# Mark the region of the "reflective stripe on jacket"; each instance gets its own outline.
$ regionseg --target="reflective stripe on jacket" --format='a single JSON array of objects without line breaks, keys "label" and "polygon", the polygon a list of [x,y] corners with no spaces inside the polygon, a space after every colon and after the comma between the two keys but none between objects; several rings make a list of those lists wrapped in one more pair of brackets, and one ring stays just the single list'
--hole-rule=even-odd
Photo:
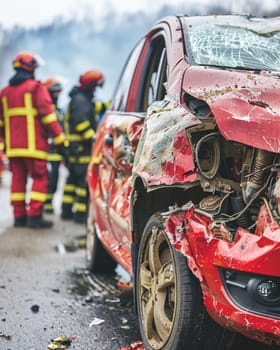
[{"label": "reflective stripe on jacket", "polygon": [[89,156],[91,152],[91,146],[92,140],[95,134],[96,123],[93,123],[94,108],[91,101],[92,97],[92,92],[85,91],[78,87],[74,87],[70,93],[71,99],[66,111],[64,122],[64,128],[68,142],[69,140],[69,161],[72,163],[76,163],[87,164],[89,161]]},{"label": "reflective stripe on jacket", "polygon": [[4,136],[5,142],[6,154],[8,158],[13,157],[28,157],[42,159],[46,159],[49,150],[48,137],[52,137],[56,145],[64,144],[65,136],[62,129],[57,120],[48,91],[42,83],[33,79],[28,79],[18,85],[10,85],[4,88],[0,94],[0,135]]}]

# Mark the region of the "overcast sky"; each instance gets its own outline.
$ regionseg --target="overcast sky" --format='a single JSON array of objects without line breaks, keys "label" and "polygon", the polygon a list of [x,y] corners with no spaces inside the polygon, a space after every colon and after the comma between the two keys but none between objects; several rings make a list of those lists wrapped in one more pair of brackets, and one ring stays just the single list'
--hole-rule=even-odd
[{"label": "overcast sky", "polygon": [[208,4],[216,5],[222,4],[232,11],[236,13],[246,12],[250,8],[255,5],[257,9],[269,9],[273,11],[279,9],[280,5],[279,0],[222,0],[187,0],[99,0],[5,0],[2,4],[0,12],[0,23],[5,29],[17,25],[30,28],[48,24],[59,16],[65,19],[74,18],[83,18],[86,14],[90,14],[97,19],[101,19],[108,9],[112,9],[121,14],[131,13],[140,10],[151,13],[156,11],[161,5],[182,5],[182,9],[187,5],[193,4],[196,8],[204,6]]},{"label": "overcast sky", "polygon": [[[54,17],[61,16],[66,19],[74,17],[82,18],[87,12],[87,14],[91,12],[95,17],[102,17],[106,11],[110,9],[115,10],[120,13],[125,13],[134,12],[142,9],[152,11],[162,5],[170,3],[170,0],[43,0],[6,0],[4,7],[1,7],[0,14],[0,21],[4,27],[10,27],[15,24],[24,25],[22,26],[29,27],[36,26],[49,23]],[[172,3],[184,4],[186,0],[172,0]]]}]

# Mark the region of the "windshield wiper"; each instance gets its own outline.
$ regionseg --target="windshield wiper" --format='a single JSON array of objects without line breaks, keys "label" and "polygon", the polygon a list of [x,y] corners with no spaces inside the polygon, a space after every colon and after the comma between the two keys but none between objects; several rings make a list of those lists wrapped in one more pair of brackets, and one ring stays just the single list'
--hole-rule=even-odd
[{"label": "windshield wiper", "polygon": [[260,72],[264,70],[271,71],[268,69],[262,68],[254,68],[242,66],[225,66],[210,64],[198,64],[201,66],[211,67],[225,70],[228,69],[244,70],[247,71]]}]

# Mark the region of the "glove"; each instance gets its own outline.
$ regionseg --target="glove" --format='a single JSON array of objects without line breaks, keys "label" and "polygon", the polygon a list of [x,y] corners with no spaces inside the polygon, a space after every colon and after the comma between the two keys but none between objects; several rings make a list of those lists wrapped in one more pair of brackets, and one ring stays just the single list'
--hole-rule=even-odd
[{"label": "glove", "polygon": [[57,153],[63,157],[64,158],[66,154],[66,150],[64,145],[59,145],[61,146],[57,146],[56,149]]},{"label": "glove", "polygon": [[64,159],[67,158],[68,158],[69,154],[69,143],[67,142],[63,142],[65,143],[57,146],[56,145],[57,153],[60,154]]},{"label": "glove", "polygon": [[69,148],[64,146],[65,145],[62,145],[57,147],[57,153],[61,155],[63,158],[63,162],[65,166],[65,167],[69,169]]}]

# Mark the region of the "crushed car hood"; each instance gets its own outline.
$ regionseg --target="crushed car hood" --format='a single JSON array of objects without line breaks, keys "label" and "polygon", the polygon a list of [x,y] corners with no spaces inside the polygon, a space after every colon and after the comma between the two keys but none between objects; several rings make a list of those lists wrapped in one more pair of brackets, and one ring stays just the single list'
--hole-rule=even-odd
[{"label": "crushed car hood", "polygon": [[214,116],[220,131],[226,139],[242,143],[276,153],[280,152],[280,86],[280,76],[276,74],[265,73],[257,74],[247,71],[225,70],[208,68],[206,67],[202,72],[201,67],[192,67],[187,69],[184,76],[183,89],[189,94],[199,99],[206,101],[210,108]]}]

